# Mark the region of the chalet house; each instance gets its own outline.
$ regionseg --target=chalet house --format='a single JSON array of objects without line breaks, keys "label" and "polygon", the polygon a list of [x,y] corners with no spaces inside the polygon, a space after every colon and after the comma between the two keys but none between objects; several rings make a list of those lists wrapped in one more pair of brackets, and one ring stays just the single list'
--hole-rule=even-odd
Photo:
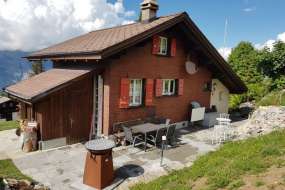
[{"label": "chalet house", "polygon": [[228,93],[242,93],[247,90],[244,84],[218,52],[202,33],[190,18],[186,12],[167,16],[157,17],[158,3],[154,0],[145,0],[141,5],[141,20],[135,23],[91,32],[34,53],[26,57],[29,61],[48,59],[53,62],[53,69],[8,87],[5,90],[11,98],[17,99],[21,104],[21,117],[30,120],[37,120],[39,127],[39,134],[41,142],[53,142],[61,144],[70,144],[88,139],[92,126],[100,134],[107,136],[113,133],[113,125],[118,122],[139,119],[143,119],[154,116],[168,118],[173,122],[181,123],[187,122],[189,104],[194,101],[207,108],[215,105],[219,112],[228,112]]},{"label": "chalet house", "polygon": [[6,97],[1,97],[0,95],[0,121],[5,120],[3,121],[7,121],[16,120],[17,119],[18,111],[18,102],[15,101],[11,99]]}]

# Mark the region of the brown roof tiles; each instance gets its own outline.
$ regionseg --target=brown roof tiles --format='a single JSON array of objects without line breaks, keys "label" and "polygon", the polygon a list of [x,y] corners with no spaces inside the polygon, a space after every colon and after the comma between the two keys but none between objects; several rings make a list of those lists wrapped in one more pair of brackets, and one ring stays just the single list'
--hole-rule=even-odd
[{"label": "brown roof tiles", "polygon": [[27,101],[32,101],[32,99],[36,98],[44,93],[46,93],[66,83],[70,82],[70,81],[88,73],[93,69],[89,68],[55,68],[57,69],[52,69],[34,76],[28,79],[22,81],[14,85],[9,86],[4,90],[7,92],[11,95],[18,97]]},{"label": "brown roof tiles", "polygon": [[72,54],[85,53],[97,53],[115,45],[125,41],[131,38],[141,34],[151,29],[175,18],[183,14],[182,13],[159,18],[151,22],[146,23],[138,22],[131,24],[105,29],[94,31],[86,34],[66,41],[31,54],[28,58],[43,57],[47,56]]}]

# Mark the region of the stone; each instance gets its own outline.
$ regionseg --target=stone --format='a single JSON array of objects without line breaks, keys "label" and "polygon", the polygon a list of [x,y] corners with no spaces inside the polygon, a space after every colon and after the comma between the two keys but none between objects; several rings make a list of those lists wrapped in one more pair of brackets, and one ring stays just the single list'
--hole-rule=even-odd
[{"label": "stone", "polygon": [[255,111],[253,113],[249,119],[244,125],[237,127],[236,131],[237,131],[238,135],[238,139],[243,139],[247,138],[251,136],[255,136],[260,135],[267,134],[275,130],[281,129],[284,128],[285,130],[285,107],[269,106],[265,107],[261,107],[259,108]]},{"label": "stone", "polygon": [[18,186],[20,190],[25,190],[32,189],[31,184],[31,182],[27,180],[19,180],[18,182]]},{"label": "stone", "polygon": [[33,189],[36,190],[49,190],[49,188],[44,186],[45,185],[40,184],[36,184],[38,185],[35,185]]},{"label": "stone", "polygon": [[9,178],[7,179],[6,180],[6,181],[9,187],[15,188],[13,187],[18,187],[18,181],[14,179]]}]

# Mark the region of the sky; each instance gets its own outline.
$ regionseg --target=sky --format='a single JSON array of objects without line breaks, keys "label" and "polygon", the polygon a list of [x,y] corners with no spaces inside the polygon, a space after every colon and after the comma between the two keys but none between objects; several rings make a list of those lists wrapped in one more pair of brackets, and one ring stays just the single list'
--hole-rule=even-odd
[{"label": "sky", "polygon": [[[134,22],[138,18],[139,12],[139,5],[143,0],[0,0],[0,50],[15,50],[34,51],[82,34],[86,33],[90,31],[122,24],[126,24]],[[160,7],[158,15],[166,15],[174,13],[186,11],[210,41],[226,59],[232,48],[242,41],[250,41],[259,49],[267,45],[270,49],[273,43],[277,40],[285,41],[285,0],[158,0]],[[226,19],[227,21],[227,31],[226,40],[224,40],[225,28]]]}]

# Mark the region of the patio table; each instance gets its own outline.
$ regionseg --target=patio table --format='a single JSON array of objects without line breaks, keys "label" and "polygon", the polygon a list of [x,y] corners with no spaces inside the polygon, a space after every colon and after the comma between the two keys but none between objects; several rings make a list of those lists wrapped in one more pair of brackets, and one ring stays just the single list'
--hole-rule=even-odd
[{"label": "patio table", "polygon": [[149,133],[157,131],[157,130],[162,128],[166,128],[166,126],[165,125],[157,124],[147,123],[143,123],[145,124],[134,125],[136,126],[131,127],[133,133],[140,133],[145,135],[145,140],[144,151],[146,151],[147,143],[147,134],[149,134]]}]

